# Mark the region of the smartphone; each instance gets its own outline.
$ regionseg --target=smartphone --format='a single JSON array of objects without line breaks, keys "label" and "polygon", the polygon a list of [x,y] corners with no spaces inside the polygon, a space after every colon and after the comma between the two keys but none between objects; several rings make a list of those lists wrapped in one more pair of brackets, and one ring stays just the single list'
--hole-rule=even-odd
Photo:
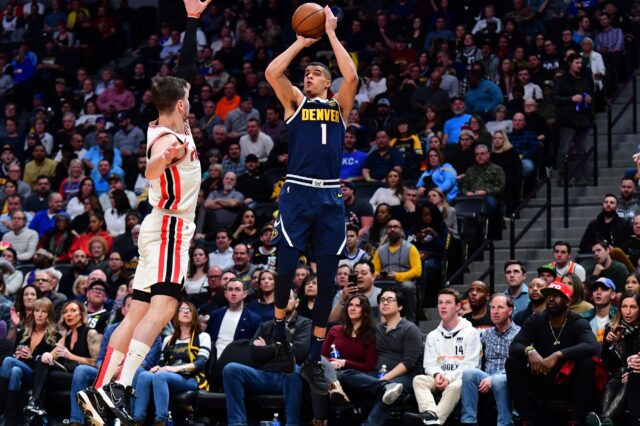
[{"label": "smartphone", "polygon": [[348,281],[348,286],[352,287],[356,287],[357,285],[357,274],[349,274]]}]

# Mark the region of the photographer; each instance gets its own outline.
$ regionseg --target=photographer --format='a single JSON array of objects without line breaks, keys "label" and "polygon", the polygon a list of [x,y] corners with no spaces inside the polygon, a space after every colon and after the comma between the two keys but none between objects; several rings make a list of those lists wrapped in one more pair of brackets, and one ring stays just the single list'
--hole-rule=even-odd
[{"label": "photographer", "polygon": [[374,266],[369,260],[361,260],[354,265],[354,274],[350,274],[348,283],[343,290],[338,291],[334,298],[332,310],[329,317],[329,322],[336,322],[340,320],[343,307],[349,297],[354,294],[362,294],[368,299],[375,318],[378,319],[378,296],[381,292],[380,288],[374,287]]}]

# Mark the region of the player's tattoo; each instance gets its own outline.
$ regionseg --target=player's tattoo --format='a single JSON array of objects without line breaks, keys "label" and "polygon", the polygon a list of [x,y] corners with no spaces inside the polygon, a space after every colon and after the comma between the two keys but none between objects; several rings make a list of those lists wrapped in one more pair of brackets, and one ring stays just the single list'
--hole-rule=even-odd
[{"label": "player's tattoo", "polygon": [[97,359],[102,339],[102,335],[95,330],[90,330],[87,335],[90,357],[94,365]]}]

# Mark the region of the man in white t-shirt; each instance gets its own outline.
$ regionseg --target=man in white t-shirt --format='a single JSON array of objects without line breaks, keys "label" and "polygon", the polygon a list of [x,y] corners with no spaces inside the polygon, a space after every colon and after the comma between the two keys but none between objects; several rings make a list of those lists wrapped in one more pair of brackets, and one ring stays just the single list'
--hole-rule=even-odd
[{"label": "man in white t-shirt", "polygon": [[571,253],[572,249],[570,244],[565,241],[556,241],[553,246],[553,251],[554,261],[550,263],[552,267],[555,267],[557,277],[562,277],[568,273],[573,273],[577,275],[583,283],[586,281],[586,273],[584,268],[579,264],[571,260]]},{"label": "man in white t-shirt", "polygon": [[229,231],[225,229],[221,229],[216,232],[216,250],[215,250],[209,254],[209,266],[217,266],[224,272],[229,270],[235,265],[232,258],[233,254],[233,250],[231,247],[231,236]]},{"label": "man in white t-shirt", "polygon": [[215,347],[216,360],[218,359],[229,344],[235,340],[242,339],[250,339],[255,333],[261,322],[261,318],[250,310],[245,308],[244,301],[247,295],[247,290],[242,280],[238,278],[232,278],[227,284],[224,291],[224,296],[228,303],[228,307],[216,309],[211,313],[206,332],[210,335],[212,343],[212,348]]},{"label": "man in white t-shirt", "polygon": [[591,317],[586,317],[589,322],[598,342],[603,343],[605,336],[605,329],[615,315],[617,309],[611,305],[613,296],[616,291],[616,285],[611,279],[604,277],[599,277],[591,287],[595,309]]}]

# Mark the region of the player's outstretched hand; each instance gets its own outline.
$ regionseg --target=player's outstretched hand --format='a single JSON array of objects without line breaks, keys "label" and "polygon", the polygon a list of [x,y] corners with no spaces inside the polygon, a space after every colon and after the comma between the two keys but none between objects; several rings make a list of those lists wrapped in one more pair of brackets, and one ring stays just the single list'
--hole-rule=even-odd
[{"label": "player's outstretched hand", "polygon": [[310,38],[299,35],[296,35],[297,39],[297,41],[301,43],[305,48],[310,46],[319,40],[321,39],[319,38]]},{"label": "player's outstretched hand", "polygon": [[337,27],[337,18],[333,13],[330,7],[329,6],[325,6],[324,8],[324,12],[326,17],[325,24],[325,29],[326,33],[333,32],[335,32]]},{"label": "player's outstretched hand", "polygon": [[212,0],[203,0],[205,1],[197,0],[184,0],[185,8],[189,17],[199,18],[202,12],[207,8],[209,4]]},{"label": "player's outstretched hand", "polygon": [[169,165],[176,158],[180,157],[185,149],[187,148],[188,142],[180,143],[176,141],[171,144],[164,152],[161,157],[165,164]]}]

